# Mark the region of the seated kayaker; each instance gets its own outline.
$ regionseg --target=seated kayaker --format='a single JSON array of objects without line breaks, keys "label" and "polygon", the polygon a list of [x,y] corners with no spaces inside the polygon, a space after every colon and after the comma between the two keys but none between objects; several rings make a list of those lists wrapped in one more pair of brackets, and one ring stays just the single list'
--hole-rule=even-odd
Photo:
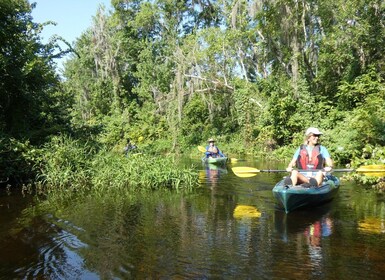
[{"label": "seated kayaker", "polygon": [[215,140],[212,138],[211,137],[208,141],[209,145],[206,146],[206,151],[205,153],[207,158],[211,157],[214,158],[220,157],[224,157],[224,155],[220,150],[215,144]]},{"label": "seated kayaker", "polygon": [[[299,147],[296,151],[286,170],[291,173],[290,176],[286,177],[284,181],[285,186],[301,184],[306,187],[315,186],[319,186],[322,184],[325,172],[330,172],[332,169],[333,163],[327,149],[323,146],[319,144],[319,140],[322,133],[317,128],[311,127],[306,130],[304,144]],[[305,172],[301,172],[292,168],[296,167],[300,170],[305,170]]]}]

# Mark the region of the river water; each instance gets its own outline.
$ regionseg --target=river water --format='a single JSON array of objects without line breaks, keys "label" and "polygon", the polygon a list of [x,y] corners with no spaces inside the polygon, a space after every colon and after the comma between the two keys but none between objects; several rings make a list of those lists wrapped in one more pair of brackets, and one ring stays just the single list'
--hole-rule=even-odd
[{"label": "river water", "polygon": [[[115,196],[91,197],[56,203],[38,200],[31,195],[23,195],[18,191],[7,192],[1,188],[0,200],[0,279],[235,279],[383,279],[385,274],[385,198],[354,183],[342,181],[338,196],[331,202],[317,208],[294,211],[287,214],[276,204],[271,191],[274,184],[282,178],[283,173],[259,173],[253,178],[237,178],[231,170],[232,164],[219,168],[201,165],[198,160],[192,160],[200,171],[199,178],[202,187],[192,194],[159,193],[138,198]],[[237,162],[236,166],[249,166],[264,169],[283,168],[277,164],[251,161]]]}]

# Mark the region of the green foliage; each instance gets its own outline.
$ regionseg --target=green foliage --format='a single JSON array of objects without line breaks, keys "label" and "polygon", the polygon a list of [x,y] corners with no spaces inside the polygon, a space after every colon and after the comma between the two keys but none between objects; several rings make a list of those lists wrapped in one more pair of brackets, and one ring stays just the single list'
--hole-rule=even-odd
[{"label": "green foliage", "polygon": [[32,164],[40,159],[39,150],[33,146],[43,143],[53,134],[63,131],[68,130],[69,108],[72,104],[71,97],[60,91],[58,78],[55,73],[53,58],[60,58],[65,51],[58,51],[57,38],[45,45],[40,42],[40,34],[44,25],[32,22],[31,10],[34,6],[23,0],[5,0],[0,2],[0,137],[0,178],[9,178],[10,184],[20,184],[30,180],[36,174]]},{"label": "green foliage", "polygon": [[294,136],[296,132],[303,132],[305,128],[311,125],[315,125],[314,120],[319,116],[318,107],[313,96],[309,93],[306,85],[306,81],[302,80],[297,89],[297,94],[293,93],[290,82],[285,77],[281,76],[274,79],[269,79],[260,83],[261,91],[267,101],[266,107],[260,121],[260,143],[263,143],[271,145],[271,148],[276,148],[277,144],[279,146],[291,144]]},{"label": "green foliage", "polygon": [[[255,137],[257,137],[260,130],[258,125],[261,123],[264,110],[266,106],[266,101],[262,95],[259,91],[257,85],[253,83],[249,83],[243,80],[238,79],[234,81],[235,89],[233,94],[234,102],[233,108],[231,109],[231,113],[234,117],[237,123],[238,131],[241,131],[243,138],[241,142],[238,142],[238,147],[240,143],[246,146],[252,146],[254,141]],[[239,136],[233,135],[239,138]]]},{"label": "green foliage", "polygon": [[[112,0],[114,10],[108,15],[102,7],[97,13],[91,26],[75,43],[72,56],[65,66],[65,80],[61,82],[55,76],[53,58],[57,49],[54,41],[44,46],[40,41],[39,35],[44,25],[33,23],[30,14],[31,7],[27,1],[5,0],[0,3],[0,125],[2,153],[7,155],[0,161],[6,177],[21,169],[24,177],[32,176],[34,170],[28,161],[39,162],[39,170],[43,170],[41,180],[49,185],[64,184],[66,190],[71,181],[89,184],[90,173],[95,174],[89,156],[80,155],[88,149],[93,156],[100,153],[106,164],[119,165],[119,160],[105,151],[121,152],[127,138],[135,142],[143,138],[139,148],[149,154],[154,154],[186,151],[213,136],[230,152],[262,153],[286,158],[303,140],[303,131],[310,126],[317,126],[326,133],[321,139],[339,163],[383,160],[373,154],[368,155],[368,146],[380,151],[384,145],[385,115],[384,101],[385,53],[385,7],[377,1],[310,1],[303,5],[296,1],[260,1],[251,5],[237,1],[220,2],[159,0],[155,1],[134,1]],[[43,150],[47,154],[40,162],[40,154],[32,155],[14,152],[16,147],[24,146],[25,151],[39,150],[32,147],[48,141]],[[72,133],[70,138],[56,137],[58,131]],[[57,153],[45,151],[57,145]]]},{"label": "green foliage", "polygon": [[368,96],[379,94],[378,93],[383,90],[383,80],[373,67],[368,73],[357,77],[352,83],[344,82],[339,86],[338,94],[337,92],[336,97],[338,100],[338,106],[340,110],[348,111],[353,109],[359,106],[362,106]]},{"label": "green foliage", "polygon": [[[383,87],[377,86],[377,90],[367,95],[365,99],[361,102],[359,106],[349,113],[347,113],[344,119],[336,125],[333,131],[332,141],[334,148],[334,152],[339,161],[344,162],[348,162],[361,157],[371,158],[366,156],[368,147],[385,146],[385,137],[383,131],[385,131],[385,109],[383,105],[385,101],[385,92]],[[376,158],[376,160],[380,160],[380,158]]]},{"label": "green foliage", "polygon": [[36,174],[33,166],[34,162],[38,161],[41,156],[38,149],[34,148],[28,141],[20,141],[16,139],[12,138],[8,138],[8,136],[0,134],[0,181],[8,181],[12,185],[17,185],[28,182]]},{"label": "green foliage", "polygon": [[17,139],[27,137],[34,142],[40,142],[48,135],[62,129],[66,121],[66,116],[64,112],[71,103],[63,104],[62,94],[57,91],[58,79],[54,71],[53,54],[55,47],[55,43],[41,44],[39,35],[43,26],[32,22],[31,7],[27,1],[4,0],[0,4],[0,55],[0,130]]},{"label": "green foliage", "polygon": [[207,108],[200,95],[194,95],[191,100],[188,101],[184,108],[184,117],[182,120],[181,134],[184,135],[183,139],[180,141],[183,141],[183,146],[187,147],[195,144],[200,142],[204,139],[208,139],[210,137],[213,126],[209,121],[209,113]]},{"label": "green foliage", "polygon": [[119,156],[111,154],[100,154],[92,163],[93,170],[97,170],[92,178],[92,184],[94,189],[101,195],[110,188],[127,189],[134,191],[157,190],[157,189],[166,188],[178,191],[185,189],[193,190],[191,189],[197,186],[197,172],[181,167],[177,167],[175,160],[171,157],[166,158],[157,156],[151,156],[140,154],[136,155],[132,155],[128,158],[123,158]]},{"label": "green foliage", "polygon": [[111,190],[134,191],[132,192],[165,188],[175,190],[190,190],[198,185],[198,178],[196,172],[179,165],[172,157],[167,157],[153,156],[142,154],[132,154],[128,157],[124,157],[122,153],[116,153],[90,145],[86,143],[64,136],[62,137],[54,137],[50,143],[47,143],[42,152],[43,156],[38,165],[39,173],[37,178],[37,182],[40,186],[40,191],[47,193],[63,192],[74,191],[83,193],[92,190],[93,193],[101,195],[106,192]]},{"label": "green foliage", "polygon": [[89,180],[91,176],[91,170],[89,167],[89,158],[95,154],[95,149],[89,145],[84,145],[81,141],[72,139],[66,136],[62,136],[58,137],[53,137],[51,141],[44,146],[43,151],[43,158],[36,164],[39,171],[37,179],[37,182],[41,183],[48,192],[56,189],[65,191],[66,190],[75,190],[80,187],[85,188],[89,187]]}]

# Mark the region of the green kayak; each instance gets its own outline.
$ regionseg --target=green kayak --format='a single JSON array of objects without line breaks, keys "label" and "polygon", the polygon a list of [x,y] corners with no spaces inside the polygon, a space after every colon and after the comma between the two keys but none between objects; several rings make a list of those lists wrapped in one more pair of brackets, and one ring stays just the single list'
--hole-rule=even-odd
[{"label": "green kayak", "polygon": [[272,191],[274,196],[280,204],[285,210],[286,214],[298,208],[307,207],[313,207],[324,203],[333,199],[337,193],[339,188],[340,182],[338,178],[332,175],[327,175],[322,185],[318,187],[305,187],[301,185],[291,186],[284,186],[284,180],[282,180],[276,184]]},{"label": "green kayak", "polygon": [[202,160],[203,162],[211,164],[225,164],[227,162],[228,158],[226,157],[219,157],[215,158],[209,157],[210,158],[203,157]]}]

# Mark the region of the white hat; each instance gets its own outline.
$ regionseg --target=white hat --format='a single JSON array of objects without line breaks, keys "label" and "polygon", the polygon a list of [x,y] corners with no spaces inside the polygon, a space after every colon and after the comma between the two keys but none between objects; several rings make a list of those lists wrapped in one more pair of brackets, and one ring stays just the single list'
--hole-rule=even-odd
[{"label": "white hat", "polygon": [[317,129],[318,128],[311,127],[307,129],[305,135],[308,136],[313,135],[311,134],[316,135],[320,135],[324,134]]}]

